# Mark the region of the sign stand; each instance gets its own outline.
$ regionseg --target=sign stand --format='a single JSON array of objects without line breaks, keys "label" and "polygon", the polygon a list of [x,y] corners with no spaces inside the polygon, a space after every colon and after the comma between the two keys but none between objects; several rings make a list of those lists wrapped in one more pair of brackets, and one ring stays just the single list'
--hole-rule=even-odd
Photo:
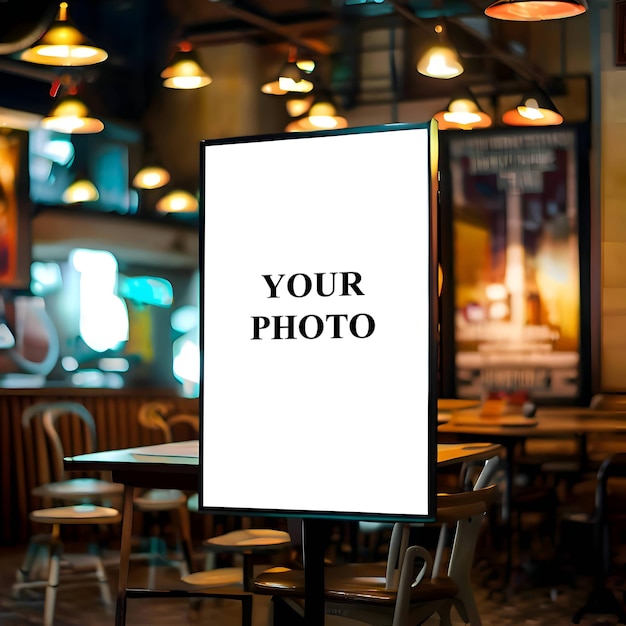
[{"label": "sign stand", "polygon": [[325,610],[324,605],[324,589],[325,585],[324,570],[324,554],[326,546],[327,529],[329,524],[328,520],[314,518],[303,520],[303,548],[305,576],[305,626],[318,626],[324,623]]}]

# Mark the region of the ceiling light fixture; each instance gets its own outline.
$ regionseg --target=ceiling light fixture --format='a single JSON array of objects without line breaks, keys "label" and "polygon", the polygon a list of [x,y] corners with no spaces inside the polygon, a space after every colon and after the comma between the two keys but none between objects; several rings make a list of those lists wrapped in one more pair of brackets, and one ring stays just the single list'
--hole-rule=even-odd
[{"label": "ceiling light fixture", "polygon": [[517,106],[505,112],[502,117],[503,123],[513,126],[547,126],[560,125],[563,121],[563,117],[547,94],[538,87],[533,91],[525,95]]},{"label": "ceiling light fixture", "polygon": [[288,95],[285,103],[287,112],[290,117],[297,118],[307,113],[313,103],[314,99],[313,94],[297,94],[293,93]]},{"label": "ceiling light fixture", "polygon": [[142,167],[135,175],[132,181],[133,186],[140,189],[157,189],[166,185],[170,180],[170,174],[166,169],[158,165],[147,165],[149,166]]},{"label": "ceiling light fixture", "polygon": [[585,13],[588,8],[586,0],[496,0],[485,9],[484,13],[489,17],[502,20],[515,21],[538,21],[567,18]]},{"label": "ceiling light fixture", "polygon": [[197,198],[187,191],[181,190],[173,190],[161,198],[156,204],[156,210],[160,213],[195,213],[198,209],[198,202]]},{"label": "ceiling light fixture", "polygon": [[448,79],[456,77],[463,73],[464,69],[454,48],[443,39],[443,27],[440,23],[435,26],[435,31],[439,37],[438,44],[428,49],[426,53],[422,56],[417,65],[417,71],[421,74],[429,77],[441,79]]},{"label": "ceiling light fixture", "polygon": [[100,119],[89,116],[89,112],[87,107],[80,99],[73,95],[64,97],[54,106],[49,115],[41,120],[40,127],[57,132],[72,134],[89,134],[101,132],[104,128],[104,124]]},{"label": "ceiling light fixture", "polygon": [[347,119],[339,115],[336,107],[330,95],[326,92],[320,92],[315,98],[308,111],[304,116],[288,124],[285,130],[290,132],[316,131],[320,130],[341,129],[348,127]]},{"label": "ceiling light fixture", "polygon": [[305,77],[312,73],[315,68],[315,63],[312,59],[298,58],[296,47],[290,47],[287,62],[282,66],[277,79],[263,84],[260,89],[264,93],[272,95],[285,95],[289,93],[309,93],[313,88],[313,83]]},{"label": "ceiling light fixture", "polygon": [[209,85],[212,81],[211,77],[207,74],[201,66],[193,49],[189,42],[181,42],[170,63],[161,73],[164,87],[175,89],[197,89]]},{"label": "ceiling light fixture", "polygon": [[62,195],[62,199],[66,204],[70,204],[86,202],[93,202],[99,200],[99,193],[95,185],[89,180],[85,178],[79,178],[66,188]]},{"label": "ceiling light fixture", "polygon": [[468,91],[461,96],[451,100],[446,110],[438,112],[434,115],[434,119],[438,122],[440,130],[448,130],[453,129],[470,130],[480,128],[486,128],[492,125],[492,120],[490,116],[482,110],[476,99],[472,93]]},{"label": "ceiling light fixture", "polygon": [[36,45],[23,51],[20,56],[22,60],[43,65],[75,67],[86,66],[100,63],[108,58],[108,54],[105,50],[93,46],[88,40],[76,27],[68,17],[68,2],[60,2],[59,10],[55,21],[42,37]]}]

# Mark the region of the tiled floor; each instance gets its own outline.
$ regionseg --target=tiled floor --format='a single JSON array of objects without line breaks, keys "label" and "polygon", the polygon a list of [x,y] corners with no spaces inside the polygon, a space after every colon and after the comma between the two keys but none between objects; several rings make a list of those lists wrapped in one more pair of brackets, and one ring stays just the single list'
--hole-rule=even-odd
[{"label": "tiled floor", "polygon": [[[483,626],[564,626],[570,624],[572,615],[585,601],[590,585],[589,577],[578,576],[575,582],[566,584],[556,583],[545,563],[534,570],[528,566],[517,571],[512,578],[514,591],[504,594],[501,590],[501,576],[492,568],[488,553],[476,565],[473,578],[483,620]],[[189,600],[171,599],[130,599],[128,603],[127,626],[179,626],[189,624],[202,624],[224,626],[238,626],[240,622],[240,603],[230,600],[203,600],[197,615],[190,612]],[[0,549],[0,626],[31,626],[42,624],[43,603],[41,594],[32,592],[17,599],[11,598],[10,588],[23,552],[22,548]],[[100,602],[98,591],[91,585],[78,588],[59,588],[55,626],[113,626],[113,611],[107,611]],[[253,626],[268,626],[269,598],[257,595],[254,600]],[[178,570],[161,564],[156,570],[157,586],[178,583]],[[141,586],[146,583],[149,571],[146,564],[139,561],[131,563],[131,585]],[[582,626],[597,626],[617,623],[615,617],[597,615],[584,617]],[[113,563],[107,568],[114,597],[116,569]],[[439,621],[431,617],[426,625],[433,626]],[[455,626],[462,623],[457,617],[454,622]]]}]

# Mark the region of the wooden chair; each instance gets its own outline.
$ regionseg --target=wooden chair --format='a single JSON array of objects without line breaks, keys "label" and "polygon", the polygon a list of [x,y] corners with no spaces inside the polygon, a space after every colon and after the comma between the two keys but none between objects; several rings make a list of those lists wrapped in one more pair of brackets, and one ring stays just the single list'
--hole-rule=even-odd
[{"label": "wooden chair", "polygon": [[[184,425],[187,437],[197,438],[199,433],[199,416],[190,414],[172,414],[173,406],[166,402],[156,401],[143,403],[138,414],[138,420],[141,426],[149,430],[158,431],[162,443],[170,443],[178,439],[175,435],[176,428]],[[134,497],[134,509],[152,519],[164,513],[171,515],[175,526],[178,544],[180,545],[180,524],[189,524],[188,519],[188,494],[176,489],[150,489],[142,491],[138,490]],[[132,554],[133,560],[147,558],[150,563],[148,587],[154,588],[155,564],[160,561],[179,568],[182,577],[194,569],[181,552],[172,559],[168,558],[164,542],[160,534],[160,523],[154,523],[148,538],[148,551]]]},{"label": "wooden chair", "polygon": [[[44,504],[75,503],[97,503],[109,505],[119,505],[123,491],[123,486],[112,482],[102,475],[95,477],[69,477],[64,469],[63,458],[69,454],[88,453],[98,450],[98,442],[94,418],[84,405],[70,401],[60,401],[51,403],[42,402],[34,404],[24,410],[21,422],[29,448],[26,452],[34,461],[31,495],[40,499]],[[60,428],[59,421],[62,416],[69,418]],[[64,447],[67,442],[71,450]]]},{"label": "wooden chair", "polygon": [[[409,545],[410,524],[394,524],[387,561],[383,563],[355,563],[326,567],[325,572],[326,613],[357,619],[376,626],[412,626],[420,623],[435,613],[440,613],[443,624],[450,625],[450,610],[455,607],[466,623],[476,626],[481,624],[470,581],[470,577],[475,547],[483,518],[495,496],[496,486],[491,482],[499,464],[499,457],[494,457],[479,478],[473,490],[451,494],[439,494],[437,498],[438,519],[443,533],[449,524],[455,524],[455,535],[446,573],[438,573],[434,563],[441,564],[444,542],[440,541],[433,553],[420,545]],[[253,585],[256,593],[273,596],[289,604],[293,610],[302,614],[301,600],[304,596],[304,571],[285,568],[273,568],[257,576]]]},{"label": "wooden chair", "polygon": [[[84,525],[101,526],[120,522],[121,514],[117,509],[99,504],[119,498],[123,487],[102,478],[88,477],[69,479],[63,471],[63,459],[66,455],[59,427],[60,416],[66,416],[74,422],[65,430],[66,440],[71,432],[74,439],[82,440],[82,446],[72,452],[89,452],[97,450],[95,423],[91,415],[83,405],[73,402],[36,403],[25,410],[22,417],[22,426],[28,434],[36,467],[35,473],[41,483],[32,488],[31,493],[36,498],[57,505],[31,511],[29,519],[38,525],[50,525],[50,533],[34,534],[30,539],[24,560],[16,575],[16,581],[12,587],[12,596],[18,598],[23,591],[45,587],[44,610],[44,626],[53,625],[58,584],[83,584],[94,581],[99,585],[102,601],[107,607],[111,606],[109,583],[99,554],[64,554],[61,533],[64,526]],[[61,505],[68,502],[75,504]]]},{"label": "wooden chair", "polygon": [[607,457],[598,471],[596,483],[595,508],[590,520],[593,524],[593,553],[594,557],[593,586],[586,602],[573,616],[572,622],[578,625],[585,614],[609,614],[617,616],[619,624],[626,624],[626,610],[607,585],[611,568],[612,556],[616,548],[611,541],[611,527],[624,524],[626,517],[626,507],[624,503],[626,494],[626,451]]}]

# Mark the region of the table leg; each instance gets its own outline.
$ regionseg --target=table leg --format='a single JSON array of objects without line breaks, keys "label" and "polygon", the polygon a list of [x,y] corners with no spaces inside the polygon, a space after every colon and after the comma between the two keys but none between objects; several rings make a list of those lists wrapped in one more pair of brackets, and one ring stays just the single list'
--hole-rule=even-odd
[{"label": "table leg", "polygon": [[126,484],[124,488],[123,505],[122,530],[120,544],[120,559],[118,577],[116,607],[115,622],[115,626],[125,626],[126,609],[127,599],[127,589],[132,534],[134,488]]}]

